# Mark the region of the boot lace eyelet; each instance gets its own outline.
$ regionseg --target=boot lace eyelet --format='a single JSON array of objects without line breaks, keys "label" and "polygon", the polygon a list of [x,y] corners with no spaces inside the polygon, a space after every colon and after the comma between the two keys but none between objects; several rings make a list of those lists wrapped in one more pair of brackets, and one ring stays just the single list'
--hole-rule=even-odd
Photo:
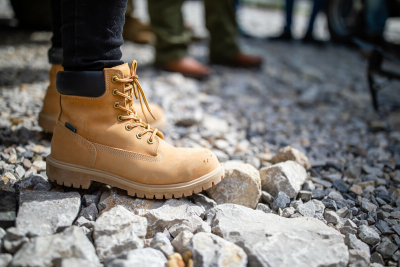
[{"label": "boot lace eyelet", "polygon": [[118,115],[117,118],[118,121],[122,122],[124,120],[121,119],[122,115]]},{"label": "boot lace eyelet", "polygon": [[113,89],[112,93],[115,97],[117,95],[116,92],[120,91],[117,89]]},{"label": "boot lace eyelet", "polygon": [[143,136],[139,134],[141,133],[137,133],[136,135],[137,139],[141,139],[142,137]]},{"label": "boot lace eyelet", "polygon": [[115,102],[113,106],[114,106],[115,109],[117,109],[120,103],[119,102]]},{"label": "boot lace eyelet", "polygon": [[118,79],[118,76],[113,76],[111,80],[113,82],[111,83],[116,83],[116,79]]},{"label": "boot lace eyelet", "polygon": [[153,144],[155,142],[153,141],[155,140],[149,139],[147,140],[148,144]]},{"label": "boot lace eyelet", "polygon": [[125,128],[127,131],[131,131],[133,129],[130,124],[127,124],[125,127]]}]

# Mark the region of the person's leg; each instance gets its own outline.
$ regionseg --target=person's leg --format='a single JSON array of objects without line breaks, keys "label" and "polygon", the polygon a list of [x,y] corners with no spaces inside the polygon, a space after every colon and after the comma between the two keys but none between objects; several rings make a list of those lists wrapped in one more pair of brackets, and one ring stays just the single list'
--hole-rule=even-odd
[{"label": "person's leg", "polygon": [[156,54],[156,63],[160,63],[162,64],[176,60],[187,56],[187,48],[191,40],[190,33],[185,28],[181,8],[184,0],[148,0],[148,8],[152,29],[156,36],[156,42],[155,46]]},{"label": "person's leg", "polygon": [[210,34],[210,42],[209,46],[210,50],[210,61],[217,60],[222,57],[224,59],[232,57],[239,53],[239,48],[236,41],[237,35],[237,24],[234,9],[234,2],[231,0],[222,0],[216,1],[208,0],[204,0],[206,26]]},{"label": "person's leg", "polygon": [[286,0],[285,8],[286,18],[286,24],[284,30],[284,31],[291,32],[292,19],[293,15],[294,0]]},{"label": "person's leg", "polygon": [[313,34],[313,29],[316,17],[321,10],[322,10],[325,0],[313,0],[313,7],[312,12],[310,16],[307,32],[306,33],[302,40],[304,43],[323,44],[323,42],[314,38],[312,32]]},{"label": "person's leg", "polygon": [[[164,135],[159,131],[140,119],[133,105],[135,98],[139,98],[142,108],[152,114],[136,73],[137,62],[133,62],[130,68],[128,64],[119,64],[120,53],[119,47],[122,43],[122,32],[126,1],[106,0],[87,1],[83,0],[65,0],[62,5],[63,23],[62,27],[65,71],[60,71],[57,75],[57,89],[60,93],[60,109],[51,144],[51,154],[46,158],[47,175],[50,180],[61,185],[87,189],[93,181],[100,182],[126,190],[128,195],[153,199],[176,198],[193,194],[209,188],[223,178],[224,170],[213,153],[207,149],[191,148],[175,148],[164,141]],[[87,8],[88,4],[96,7],[94,11]],[[81,36],[87,32],[92,38]],[[101,15],[101,23],[96,16]],[[99,255],[102,261],[104,255]],[[97,70],[102,66],[103,70]]]},{"label": "person's leg", "polygon": [[382,39],[383,34],[387,18],[388,17],[387,4],[386,0],[366,0],[366,14],[365,18],[366,24],[366,32],[367,36],[371,39]]},{"label": "person's leg", "polygon": [[52,45],[48,52],[48,55],[49,63],[54,64],[62,64],[62,59],[63,61],[62,54],[62,37],[61,28],[62,24],[61,7],[61,0],[53,0],[49,2],[51,2],[52,20],[52,31],[53,37],[52,35],[51,41]]},{"label": "person's leg", "polygon": [[307,31],[308,32],[312,33],[314,25],[315,20],[318,13],[322,10],[324,2],[326,1],[322,0],[314,0],[313,3],[313,7],[312,12],[310,16],[309,23]]},{"label": "person's leg", "polygon": [[211,70],[193,58],[189,57],[187,54],[187,48],[191,40],[190,32],[185,28],[181,8],[184,0],[148,0],[148,7],[152,28],[156,36],[156,45],[155,43],[156,56],[155,60],[156,66],[168,71],[181,73],[185,76],[195,78],[202,78],[208,76]]},{"label": "person's leg", "polygon": [[123,43],[122,31],[125,20],[125,13],[127,0],[110,1],[104,0],[87,0],[83,1],[75,0],[62,0],[62,40],[64,61],[63,66],[65,70],[74,71],[101,71],[105,68],[110,68],[122,64],[121,58],[122,54],[120,48]]},{"label": "person's leg", "polygon": [[209,0],[204,0],[206,20],[206,26],[210,34],[210,53],[209,57],[211,63],[228,65],[240,67],[258,67],[261,63],[261,58],[242,54],[237,43],[237,24],[234,9],[234,2],[231,0],[221,0],[217,1]]},{"label": "person's leg", "polygon": [[276,41],[289,41],[293,39],[291,31],[292,20],[293,14],[294,0],[286,0],[285,7],[286,23],[283,30],[281,34],[277,36],[268,38],[269,40]]}]

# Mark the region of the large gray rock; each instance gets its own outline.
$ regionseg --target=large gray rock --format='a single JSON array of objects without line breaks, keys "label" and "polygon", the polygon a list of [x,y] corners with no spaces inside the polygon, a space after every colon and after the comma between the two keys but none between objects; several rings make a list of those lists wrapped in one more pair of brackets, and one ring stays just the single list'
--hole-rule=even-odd
[{"label": "large gray rock", "polygon": [[167,260],[163,253],[155,249],[151,248],[143,248],[141,249],[137,249],[128,251],[121,254],[115,257],[111,257],[106,259],[104,266],[107,267],[131,267],[135,266],[146,267],[165,267]]},{"label": "large gray rock", "polygon": [[361,225],[358,229],[358,237],[363,241],[369,245],[374,245],[378,243],[381,239],[378,233],[372,228],[366,225]]},{"label": "large gray rock", "polygon": [[211,211],[208,220],[211,224],[213,233],[218,235],[229,241],[234,243],[243,248],[247,254],[249,262],[248,266],[347,266],[348,260],[348,252],[340,233],[332,228],[327,226],[317,219],[311,218],[301,218],[291,219],[285,218],[272,214],[267,214],[260,211],[255,211],[241,206],[230,204],[225,204],[218,206]]},{"label": "large gray rock", "polygon": [[62,258],[74,258],[86,260],[96,265],[100,263],[93,246],[79,227],[73,226],[66,229],[61,233],[49,236],[31,238],[29,242],[23,245],[21,249],[15,254],[10,266],[11,267],[52,266],[53,266],[55,261],[59,261]]},{"label": "large gray rock", "polygon": [[202,219],[204,216],[205,209],[201,207],[190,202],[184,198],[180,199],[171,199],[164,202],[162,206],[158,208],[150,210],[144,215],[148,222],[146,238],[151,238],[158,232],[162,232],[166,229],[174,228],[174,231],[169,231],[174,233],[173,236],[178,235],[180,231],[176,231],[176,225],[180,224],[186,226],[181,228],[181,230],[188,230],[193,233],[200,231],[207,225]]},{"label": "large gray rock", "polygon": [[193,235],[194,234],[189,231],[185,230],[185,231],[180,232],[172,241],[171,243],[175,250],[176,251],[180,253],[182,256],[188,249],[188,244],[191,239],[192,239]]},{"label": "large gray rock", "polygon": [[243,267],[247,266],[247,256],[242,248],[230,242],[225,240],[218,236],[210,233],[197,233],[191,240],[188,245],[189,249],[192,253],[194,266],[197,267],[203,267],[207,266],[214,267],[233,266],[231,267],[239,266]]},{"label": "large gray rock", "polygon": [[287,161],[293,161],[298,163],[303,166],[307,170],[311,168],[311,166],[309,160],[306,155],[297,149],[294,148],[290,146],[286,146],[278,151],[278,152],[271,160],[272,163],[275,164]]},{"label": "large gray rock", "polygon": [[107,256],[114,254],[118,254],[131,249],[143,248],[144,245],[142,239],[146,234],[147,222],[145,218],[135,215],[123,207],[121,206],[117,206],[101,215],[96,222],[94,229],[93,236],[97,254],[102,262]]},{"label": "large gray rock", "polygon": [[225,177],[221,181],[221,182],[207,190],[207,194],[219,204],[228,203],[237,204],[252,208],[255,208],[261,196],[261,184],[260,175],[256,168],[249,164],[238,161],[228,161],[223,164],[225,171]]},{"label": "large gray rock", "polygon": [[159,250],[167,257],[172,254],[174,253],[174,249],[169,239],[162,233],[157,233],[152,239],[150,245],[152,248]]},{"label": "large gray rock", "polygon": [[41,236],[53,234],[64,228],[71,226],[79,212],[81,203],[81,198],[78,192],[71,192],[67,193],[57,192],[35,191],[23,191],[24,193],[20,195],[19,205],[19,209],[16,221],[16,227],[22,229],[30,236]]},{"label": "large gray rock", "polygon": [[283,192],[287,194],[290,198],[294,198],[300,190],[307,177],[306,169],[299,164],[293,161],[288,161],[279,163],[269,167],[262,168],[260,171],[260,176],[262,185],[262,189],[266,191],[272,195],[272,196],[276,196],[279,192]]}]

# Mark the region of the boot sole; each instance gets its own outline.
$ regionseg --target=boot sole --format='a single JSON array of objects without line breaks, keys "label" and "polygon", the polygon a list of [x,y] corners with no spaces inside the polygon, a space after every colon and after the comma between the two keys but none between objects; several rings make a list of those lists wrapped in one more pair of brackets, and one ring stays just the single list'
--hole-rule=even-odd
[{"label": "boot sole", "polygon": [[39,114],[38,125],[42,127],[44,131],[49,133],[53,133],[55,125],[56,125],[57,117],[58,116],[51,115],[46,113],[40,112]]},{"label": "boot sole", "polygon": [[127,191],[128,195],[139,198],[154,199],[164,199],[179,198],[189,196],[210,188],[220,182],[224,175],[224,169],[221,165],[215,170],[197,179],[188,182],[166,185],[151,185],[138,183],[116,175],[106,172],[83,167],[66,163],[55,159],[50,156],[48,156],[46,160],[47,164],[46,169],[49,180],[55,182],[59,185],[63,185],[69,187],[88,189],[91,183],[95,181],[113,186]]}]

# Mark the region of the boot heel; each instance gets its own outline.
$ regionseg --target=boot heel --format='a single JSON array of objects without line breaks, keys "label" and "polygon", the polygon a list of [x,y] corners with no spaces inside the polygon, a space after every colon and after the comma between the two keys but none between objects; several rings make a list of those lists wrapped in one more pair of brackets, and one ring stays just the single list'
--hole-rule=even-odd
[{"label": "boot heel", "polygon": [[59,185],[64,185],[64,186],[77,188],[88,189],[93,179],[92,175],[73,171],[60,168],[55,166],[50,162],[48,161],[46,165],[47,169],[47,174],[50,181],[55,182]]}]

